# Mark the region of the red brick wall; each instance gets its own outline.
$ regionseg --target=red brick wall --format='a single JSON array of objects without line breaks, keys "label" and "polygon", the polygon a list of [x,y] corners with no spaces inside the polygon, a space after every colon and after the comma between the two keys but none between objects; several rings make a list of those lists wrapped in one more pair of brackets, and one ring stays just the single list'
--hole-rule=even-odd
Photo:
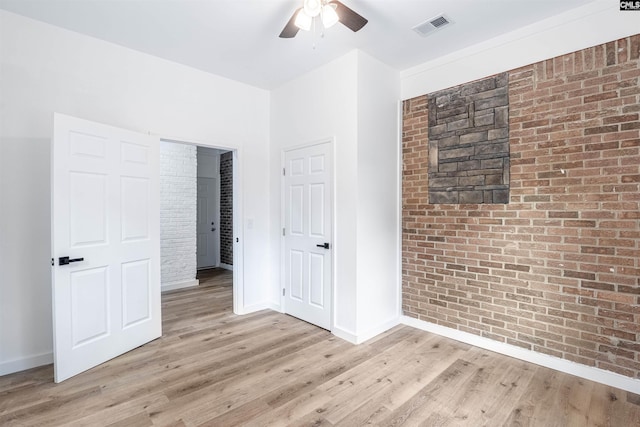
[{"label": "red brick wall", "polygon": [[403,131],[403,305],[404,315],[640,379],[640,34],[510,71],[509,76],[511,176],[509,205],[457,205],[428,203],[428,152],[426,95],[405,101]]}]

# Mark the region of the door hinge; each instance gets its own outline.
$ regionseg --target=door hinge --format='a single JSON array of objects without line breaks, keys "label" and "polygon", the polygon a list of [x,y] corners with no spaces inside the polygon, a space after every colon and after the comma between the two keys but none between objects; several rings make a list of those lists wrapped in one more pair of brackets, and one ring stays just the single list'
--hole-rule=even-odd
[{"label": "door hinge", "polygon": [[285,296],[285,288],[283,288],[282,291],[282,296]]},{"label": "door hinge", "polygon": [[284,176],[286,176],[286,172],[285,168],[282,169],[283,175]]},{"label": "door hinge", "polygon": [[282,236],[285,236],[285,228],[282,228]]},{"label": "door hinge", "polygon": [[54,258],[51,258],[51,266],[54,266],[55,265],[54,260]]}]

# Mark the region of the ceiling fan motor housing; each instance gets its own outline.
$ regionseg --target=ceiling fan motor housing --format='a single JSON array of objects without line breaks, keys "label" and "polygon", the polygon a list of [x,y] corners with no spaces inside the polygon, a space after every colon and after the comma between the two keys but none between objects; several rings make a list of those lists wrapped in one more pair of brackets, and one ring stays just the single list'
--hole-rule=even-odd
[{"label": "ceiling fan motor housing", "polygon": [[359,31],[369,21],[348,7],[338,0],[303,0],[303,6],[295,10],[279,36],[281,38],[290,38],[295,37],[300,28],[307,31],[311,28],[312,21],[316,16],[321,15],[321,20],[326,29],[339,22],[354,32]]}]

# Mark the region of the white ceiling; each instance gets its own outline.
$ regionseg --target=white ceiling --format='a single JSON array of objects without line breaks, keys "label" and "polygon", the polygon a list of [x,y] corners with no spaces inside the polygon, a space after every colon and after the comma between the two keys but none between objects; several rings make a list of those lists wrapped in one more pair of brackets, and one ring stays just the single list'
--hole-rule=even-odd
[{"label": "white ceiling", "polygon": [[[278,35],[296,8],[302,6],[302,0],[0,0],[0,8],[71,30],[265,89],[272,89],[283,83],[357,48],[399,70],[403,70],[591,2],[595,0],[341,0],[348,6],[370,21],[361,31],[354,33],[340,24],[325,31],[325,35],[301,32],[293,39],[280,39]],[[420,37],[410,28],[443,13],[454,23],[425,37]]]}]

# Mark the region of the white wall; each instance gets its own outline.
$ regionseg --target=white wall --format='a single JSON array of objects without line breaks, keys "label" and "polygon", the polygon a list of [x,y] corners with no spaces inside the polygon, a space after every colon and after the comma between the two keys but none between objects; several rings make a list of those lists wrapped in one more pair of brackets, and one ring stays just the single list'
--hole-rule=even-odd
[{"label": "white wall", "polygon": [[358,150],[357,159],[358,169],[357,276],[358,280],[357,301],[358,324],[357,335],[360,342],[372,337],[396,324],[400,315],[401,298],[400,269],[401,236],[400,211],[400,180],[399,159],[401,151],[401,137],[399,127],[399,101],[400,95],[399,72],[364,53],[359,51],[358,60]]},{"label": "white wall", "polygon": [[163,291],[178,289],[199,285],[196,278],[197,262],[196,228],[197,220],[197,147],[192,145],[161,141],[160,146],[160,243],[161,265],[161,286]]},{"label": "white wall", "polygon": [[636,34],[640,32],[640,13],[619,11],[619,2],[610,0],[598,0],[584,6],[550,18],[504,35],[453,53],[444,57],[401,71],[401,99],[408,99],[517,68],[537,62]]},{"label": "white wall", "polygon": [[254,218],[252,229],[241,228],[235,232],[244,242],[244,269],[243,311],[265,307],[270,284],[265,279],[269,274],[269,216],[264,207],[269,205],[269,179],[267,159],[269,155],[269,92],[249,86],[5,12],[0,10],[0,337],[0,375],[51,361],[52,346],[50,258],[50,143],[53,111],[142,132],[149,132],[171,139],[237,149],[239,177],[242,195],[240,202],[244,218]]},{"label": "white wall", "polygon": [[[271,176],[271,218],[281,218],[281,157],[283,149],[307,143],[334,138],[334,167],[335,187],[333,260],[334,270],[334,306],[332,331],[337,335],[354,342],[360,342],[398,322],[399,291],[398,250],[399,227],[398,218],[398,123],[397,104],[399,97],[399,78],[397,72],[362,52],[353,51],[334,61],[284,85],[272,92]],[[274,221],[272,228],[272,283],[280,283],[280,274],[274,267],[280,265],[280,223]],[[279,288],[275,287],[272,296],[274,307],[280,304]]]},{"label": "white wall", "polygon": [[[282,149],[334,137],[334,210],[335,214],[333,251],[334,285],[334,298],[337,302],[333,315],[335,327],[355,335],[356,329],[356,268],[355,261],[356,253],[357,197],[357,52],[354,51],[338,59],[282,86],[272,92],[271,112],[272,122],[270,163],[271,167],[271,218],[281,218],[280,208],[281,159]],[[275,285],[280,283],[280,254],[280,221],[273,220],[272,228],[272,281]],[[270,298],[274,306],[280,306],[280,288],[275,286]]]}]

